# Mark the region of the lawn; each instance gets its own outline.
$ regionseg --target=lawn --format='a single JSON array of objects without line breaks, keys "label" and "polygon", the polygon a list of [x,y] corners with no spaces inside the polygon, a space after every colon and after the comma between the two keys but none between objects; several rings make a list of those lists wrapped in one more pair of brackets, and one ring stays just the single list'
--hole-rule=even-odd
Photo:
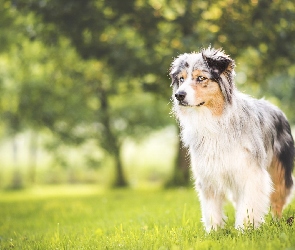
[{"label": "lawn", "polygon": [[226,209],[229,220],[226,228],[210,234],[205,233],[200,222],[200,209],[197,197],[193,189],[146,190],[142,191],[126,189],[110,190],[102,190],[94,186],[62,186],[58,187],[35,188],[28,190],[0,193],[0,249],[149,249],[277,249],[295,249],[295,236],[294,225],[288,225],[285,220],[295,213],[295,202],[285,210],[284,219],[280,222],[273,221],[269,216],[266,223],[258,230],[249,230],[243,233],[237,231],[233,228],[234,218],[233,208],[228,205]]}]

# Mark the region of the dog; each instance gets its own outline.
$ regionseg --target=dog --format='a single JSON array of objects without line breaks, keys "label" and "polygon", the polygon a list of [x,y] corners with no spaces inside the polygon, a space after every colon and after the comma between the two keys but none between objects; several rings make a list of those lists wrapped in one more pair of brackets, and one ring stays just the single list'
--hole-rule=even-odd
[{"label": "dog", "polygon": [[226,217],[223,212],[223,204],[230,196],[235,208],[235,228],[243,230],[248,227],[256,228],[264,222],[264,217],[270,210],[275,217],[281,217],[283,208],[287,205],[291,198],[293,183],[294,142],[289,124],[285,115],[280,109],[263,99],[255,99],[238,91],[234,83],[235,71],[235,62],[221,49],[215,49],[210,47],[197,52],[181,54],[171,64],[170,71],[171,85],[173,89],[172,101],[173,105],[172,111],[179,122],[182,142],[189,151],[195,186],[198,192],[202,211],[202,221],[207,232],[224,227]]}]

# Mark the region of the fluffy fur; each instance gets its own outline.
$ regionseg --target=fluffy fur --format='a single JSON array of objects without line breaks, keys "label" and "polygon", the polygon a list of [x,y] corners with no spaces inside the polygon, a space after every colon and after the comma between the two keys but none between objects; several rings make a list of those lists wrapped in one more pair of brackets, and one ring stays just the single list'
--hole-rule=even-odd
[{"label": "fluffy fur", "polygon": [[270,207],[273,214],[280,217],[284,207],[290,199],[293,182],[292,176],[294,155],[294,143],[291,133],[290,126],[283,112],[265,100],[258,100],[242,93],[237,90],[234,83],[234,70],[235,64],[233,60],[221,50],[217,50],[209,47],[197,53],[183,54],[176,58],[173,62],[170,69],[170,76],[172,80],[173,94],[173,111],[181,127],[181,137],[184,144],[189,150],[191,158],[191,162],[196,188],[199,194],[202,211],[202,220],[207,231],[223,227],[225,218],[222,209],[226,197],[230,196],[236,208],[235,228],[242,228],[250,225],[256,227],[264,221],[264,216],[268,213]]}]

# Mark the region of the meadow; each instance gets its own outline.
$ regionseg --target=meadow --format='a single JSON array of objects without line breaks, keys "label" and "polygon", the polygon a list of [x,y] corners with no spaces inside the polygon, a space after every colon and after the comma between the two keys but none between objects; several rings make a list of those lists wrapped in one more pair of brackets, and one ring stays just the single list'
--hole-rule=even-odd
[{"label": "meadow", "polygon": [[209,234],[204,233],[200,220],[200,208],[196,193],[192,188],[145,190],[120,189],[114,190],[105,190],[93,185],[67,185],[63,186],[48,186],[38,187],[17,191],[0,191],[0,249],[163,249],[267,249],[295,249],[295,237],[294,224],[289,224],[285,221],[295,213],[295,201],[285,210],[284,217],[281,221],[275,221],[268,215],[266,223],[258,230],[248,229],[243,233],[233,229],[234,217],[234,210],[229,204],[225,208],[229,218],[226,228]]}]

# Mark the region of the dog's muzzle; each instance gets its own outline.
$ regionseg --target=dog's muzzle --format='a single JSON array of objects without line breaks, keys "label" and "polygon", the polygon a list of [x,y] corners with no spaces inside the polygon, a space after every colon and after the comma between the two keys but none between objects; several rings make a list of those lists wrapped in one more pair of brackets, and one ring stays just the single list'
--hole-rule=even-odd
[{"label": "dog's muzzle", "polygon": [[186,102],[184,100],[187,94],[185,94],[187,93],[183,91],[179,91],[175,94],[175,98],[178,100],[179,104],[179,105],[184,106],[195,107],[199,107],[205,104],[205,102],[202,102],[196,105],[190,105]]}]

